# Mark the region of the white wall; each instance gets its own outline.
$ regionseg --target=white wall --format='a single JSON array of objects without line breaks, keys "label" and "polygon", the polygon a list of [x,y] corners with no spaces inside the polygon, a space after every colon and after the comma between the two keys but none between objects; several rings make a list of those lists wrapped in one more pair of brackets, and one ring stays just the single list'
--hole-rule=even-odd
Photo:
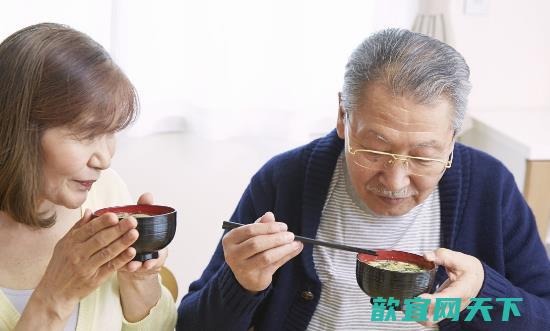
[{"label": "white wall", "polygon": [[52,22],[66,24],[74,28],[85,32],[109,50],[111,45],[111,0],[48,0],[50,1],[33,0],[11,1],[5,0],[0,2],[0,40],[2,40],[14,32],[22,28],[33,24],[45,22]]},{"label": "white wall", "polygon": [[455,34],[456,47],[465,57],[470,66],[473,88],[470,100],[471,110],[497,109],[531,109],[550,108],[550,47],[550,0],[489,0],[489,11],[487,15],[464,15],[463,8],[464,0],[452,0],[452,17]]},{"label": "white wall", "polygon": [[[376,28],[390,25],[411,26],[416,2],[407,0],[353,0],[344,2],[305,0],[273,0],[265,1],[243,0],[227,1],[217,0],[157,1],[155,6],[144,0],[115,0],[114,20],[115,38],[114,55],[133,80],[141,94],[143,113],[138,123],[130,132],[134,134],[144,134],[163,130],[163,125],[167,125],[169,130],[175,129],[173,123],[159,120],[159,115],[184,116],[193,125],[207,135],[222,138],[241,134],[244,130],[264,134],[275,116],[298,124],[288,128],[296,136],[303,130],[312,130],[311,117],[318,118],[333,117],[337,104],[337,93],[342,86],[343,68],[352,49]],[[125,48],[118,48],[119,40]]]},{"label": "white wall", "polygon": [[[204,108],[284,110],[297,108],[326,115],[331,112],[335,104],[334,90],[340,89],[342,75],[341,69],[352,47],[371,31],[388,26],[410,26],[416,6],[416,1],[406,0],[298,1],[191,1],[160,0],[154,3],[142,0],[25,0],[1,2],[0,21],[0,40],[26,25],[47,21],[64,23],[89,34],[117,56],[131,58],[133,62],[127,61],[131,77],[143,87],[140,91],[145,105],[156,110],[149,112],[145,108],[143,121],[154,121],[153,113],[168,109],[170,115]],[[546,16],[550,11],[550,0],[490,0],[488,15],[464,15],[464,0],[450,0],[453,28],[455,32],[455,46],[465,57],[471,68],[474,87],[470,102],[472,109],[505,108],[521,107],[528,109],[550,107],[550,46],[550,24]],[[262,94],[250,98],[247,91],[257,83],[266,87]],[[111,7],[121,18],[114,21],[115,32],[112,36]],[[285,106],[274,107],[281,99],[285,100]],[[111,38],[121,45],[111,48]],[[221,91],[213,99],[211,90]],[[120,23],[130,23],[124,29]],[[130,28],[138,32],[127,33]]]}]

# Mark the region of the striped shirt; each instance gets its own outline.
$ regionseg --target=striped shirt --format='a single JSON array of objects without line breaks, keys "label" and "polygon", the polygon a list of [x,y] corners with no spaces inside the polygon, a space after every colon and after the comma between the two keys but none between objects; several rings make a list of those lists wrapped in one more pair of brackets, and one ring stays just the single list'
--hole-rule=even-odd
[{"label": "striped shirt", "polygon": [[[323,240],[367,248],[400,250],[420,254],[436,249],[440,244],[440,209],[439,192],[437,187],[424,202],[402,216],[376,216],[357,196],[349,181],[343,155],[341,154],[336,164],[323,210],[316,239]],[[396,321],[371,321],[372,308],[369,297],[358,287],[355,276],[356,254],[349,252],[327,248],[316,245],[313,249],[313,255],[316,271],[322,283],[322,289],[319,303],[309,324],[308,330],[433,330],[413,321],[409,322],[400,321],[405,316],[401,311],[396,311]]]}]

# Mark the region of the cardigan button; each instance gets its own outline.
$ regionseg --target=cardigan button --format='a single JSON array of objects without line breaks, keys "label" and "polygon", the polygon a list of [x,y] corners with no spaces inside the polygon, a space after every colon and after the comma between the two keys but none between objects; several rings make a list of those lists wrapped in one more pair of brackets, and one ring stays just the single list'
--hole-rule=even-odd
[{"label": "cardigan button", "polygon": [[315,296],[314,295],[311,291],[307,290],[306,290],[301,293],[302,300],[303,298],[305,301],[309,301],[313,300]]}]

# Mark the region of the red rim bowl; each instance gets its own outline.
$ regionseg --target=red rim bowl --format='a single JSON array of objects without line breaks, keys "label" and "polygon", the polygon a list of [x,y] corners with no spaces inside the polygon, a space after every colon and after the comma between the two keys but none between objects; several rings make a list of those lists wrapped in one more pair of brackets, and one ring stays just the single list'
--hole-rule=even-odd
[{"label": "red rim bowl", "polygon": [[[177,213],[175,209],[170,207],[157,205],[128,205],[126,206],[118,206],[100,209],[94,212],[93,216],[97,217],[109,212],[117,214],[123,213],[136,214],[145,214],[150,216],[144,217],[136,217],[138,224],[136,228],[139,234],[138,239],[132,245],[136,250],[136,255],[134,260],[139,261],[145,261],[151,259],[158,258],[158,251],[164,248],[173,240],[176,230],[176,219]],[[118,217],[121,219],[124,217]]]},{"label": "red rim bowl", "polygon": [[[422,256],[415,254],[401,251],[389,250],[377,250],[377,256],[370,255],[361,253],[357,255],[356,264],[356,279],[359,286],[363,291],[372,298],[380,297],[387,298],[392,297],[400,301],[399,310],[405,299],[413,298],[423,293],[429,292],[432,288],[437,267],[433,262],[427,260]],[[408,272],[394,271],[383,269],[373,266],[368,263],[379,260],[389,260],[413,263],[425,269],[419,272]]]}]

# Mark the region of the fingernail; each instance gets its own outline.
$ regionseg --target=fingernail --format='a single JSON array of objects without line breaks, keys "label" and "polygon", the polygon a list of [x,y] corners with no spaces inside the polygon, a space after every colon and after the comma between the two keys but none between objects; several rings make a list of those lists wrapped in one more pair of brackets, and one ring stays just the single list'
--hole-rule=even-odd
[{"label": "fingernail", "polygon": [[137,219],[132,216],[131,216],[127,218],[127,222],[129,222],[133,227],[137,226]]},{"label": "fingernail", "polygon": [[279,223],[279,227],[281,231],[287,231],[288,227],[286,223]]},{"label": "fingernail", "polygon": [[428,252],[424,254],[425,259],[429,260],[430,261],[434,261],[436,257],[434,253],[432,252]]},{"label": "fingernail", "polygon": [[294,241],[293,244],[293,248],[296,250],[302,249],[300,248],[304,245],[302,243],[298,241]]},{"label": "fingernail", "polygon": [[290,232],[286,232],[285,234],[285,238],[288,242],[289,241],[294,239],[294,234]]}]

